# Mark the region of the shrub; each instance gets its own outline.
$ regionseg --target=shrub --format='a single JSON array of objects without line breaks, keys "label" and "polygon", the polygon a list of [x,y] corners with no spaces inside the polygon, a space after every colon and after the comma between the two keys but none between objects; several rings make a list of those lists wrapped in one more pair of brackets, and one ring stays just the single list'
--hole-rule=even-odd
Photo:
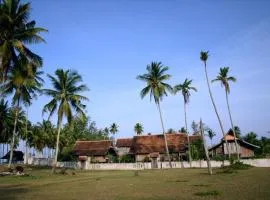
[{"label": "shrub", "polygon": [[143,162],[150,162],[151,161],[149,157],[147,155],[145,158],[144,156]]},{"label": "shrub", "polygon": [[120,160],[121,163],[134,163],[135,161],[135,157],[131,155],[123,155]]},{"label": "shrub", "polygon": [[23,173],[24,169],[22,166],[16,166],[15,169],[17,172],[22,173]]}]

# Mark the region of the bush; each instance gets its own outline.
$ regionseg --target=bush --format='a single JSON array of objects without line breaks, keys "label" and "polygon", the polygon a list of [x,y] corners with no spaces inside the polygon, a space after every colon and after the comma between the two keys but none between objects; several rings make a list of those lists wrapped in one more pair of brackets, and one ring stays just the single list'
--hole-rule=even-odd
[{"label": "bush", "polygon": [[135,161],[135,157],[131,155],[123,155],[120,160],[121,163],[134,163]]},{"label": "bush", "polygon": [[252,167],[251,165],[245,164],[242,162],[237,161],[237,162],[234,163],[229,166],[231,168],[235,170],[244,170],[248,169]]},{"label": "bush", "polygon": [[23,173],[24,169],[22,166],[16,166],[15,168],[17,172],[22,173]]},{"label": "bush", "polygon": [[145,158],[144,156],[143,162],[150,162],[151,161],[149,157],[147,155]]},{"label": "bush", "polygon": [[73,147],[64,147],[60,154],[59,155],[58,160],[61,161],[76,161],[76,156],[74,154]]}]

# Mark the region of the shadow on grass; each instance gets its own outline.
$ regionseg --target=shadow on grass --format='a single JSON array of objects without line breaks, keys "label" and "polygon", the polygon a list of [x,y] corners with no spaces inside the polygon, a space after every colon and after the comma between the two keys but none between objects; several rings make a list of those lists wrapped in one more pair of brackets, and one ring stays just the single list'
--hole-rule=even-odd
[{"label": "shadow on grass", "polygon": [[213,191],[207,191],[194,193],[194,195],[203,197],[206,196],[219,196],[220,194],[221,193],[215,190],[211,190]]},{"label": "shadow on grass", "polygon": [[209,184],[195,184],[191,186],[202,187],[207,187],[211,185]]},{"label": "shadow on grass", "polygon": [[0,190],[0,194],[1,200],[7,199],[10,200],[10,199],[14,200],[21,199],[22,196],[29,191],[27,188],[22,188],[24,187],[13,185],[15,186],[1,186]]}]

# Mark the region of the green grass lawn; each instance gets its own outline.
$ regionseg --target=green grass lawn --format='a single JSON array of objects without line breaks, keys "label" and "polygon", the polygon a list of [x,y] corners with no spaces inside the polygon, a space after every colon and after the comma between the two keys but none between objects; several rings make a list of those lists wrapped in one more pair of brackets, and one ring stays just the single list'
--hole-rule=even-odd
[{"label": "green grass lawn", "polygon": [[206,169],[183,169],[161,170],[150,170],[140,171],[138,176],[134,176],[134,171],[76,171],[76,175],[50,175],[50,170],[42,169],[33,169],[30,173],[30,177],[0,177],[0,199],[43,199],[47,200],[52,199],[69,199],[126,200],[132,199],[141,200],[198,199],[255,199],[270,199],[270,168],[252,168],[247,170],[240,170],[236,173],[218,173],[221,171],[216,169],[214,175],[209,176]]}]

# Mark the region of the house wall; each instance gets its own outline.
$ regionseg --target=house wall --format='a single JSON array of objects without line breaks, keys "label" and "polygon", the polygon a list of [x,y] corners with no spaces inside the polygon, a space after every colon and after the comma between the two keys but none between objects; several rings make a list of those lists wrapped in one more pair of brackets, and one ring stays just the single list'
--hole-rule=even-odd
[{"label": "house wall", "polygon": [[130,149],[129,147],[119,147],[121,148],[117,148],[117,152],[118,156],[122,157],[123,155],[127,155],[129,153]]},{"label": "house wall", "polygon": [[106,157],[107,156],[95,156],[91,157],[91,158],[90,162],[93,163],[106,163],[107,162]]},{"label": "house wall", "polygon": [[249,158],[254,156],[254,151],[243,146],[242,145],[240,149],[241,157],[244,158]]},{"label": "house wall", "polygon": [[[228,144],[229,150],[231,154],[236,154],[237,152],[237,151],[236,147],[235,142],[228,142]],[[223,144],[224,152],[226,155],[228,154],[227,149],[225,141]],[[239,150],[241,146],[240,146],[238,142],[237,145]]]}]

